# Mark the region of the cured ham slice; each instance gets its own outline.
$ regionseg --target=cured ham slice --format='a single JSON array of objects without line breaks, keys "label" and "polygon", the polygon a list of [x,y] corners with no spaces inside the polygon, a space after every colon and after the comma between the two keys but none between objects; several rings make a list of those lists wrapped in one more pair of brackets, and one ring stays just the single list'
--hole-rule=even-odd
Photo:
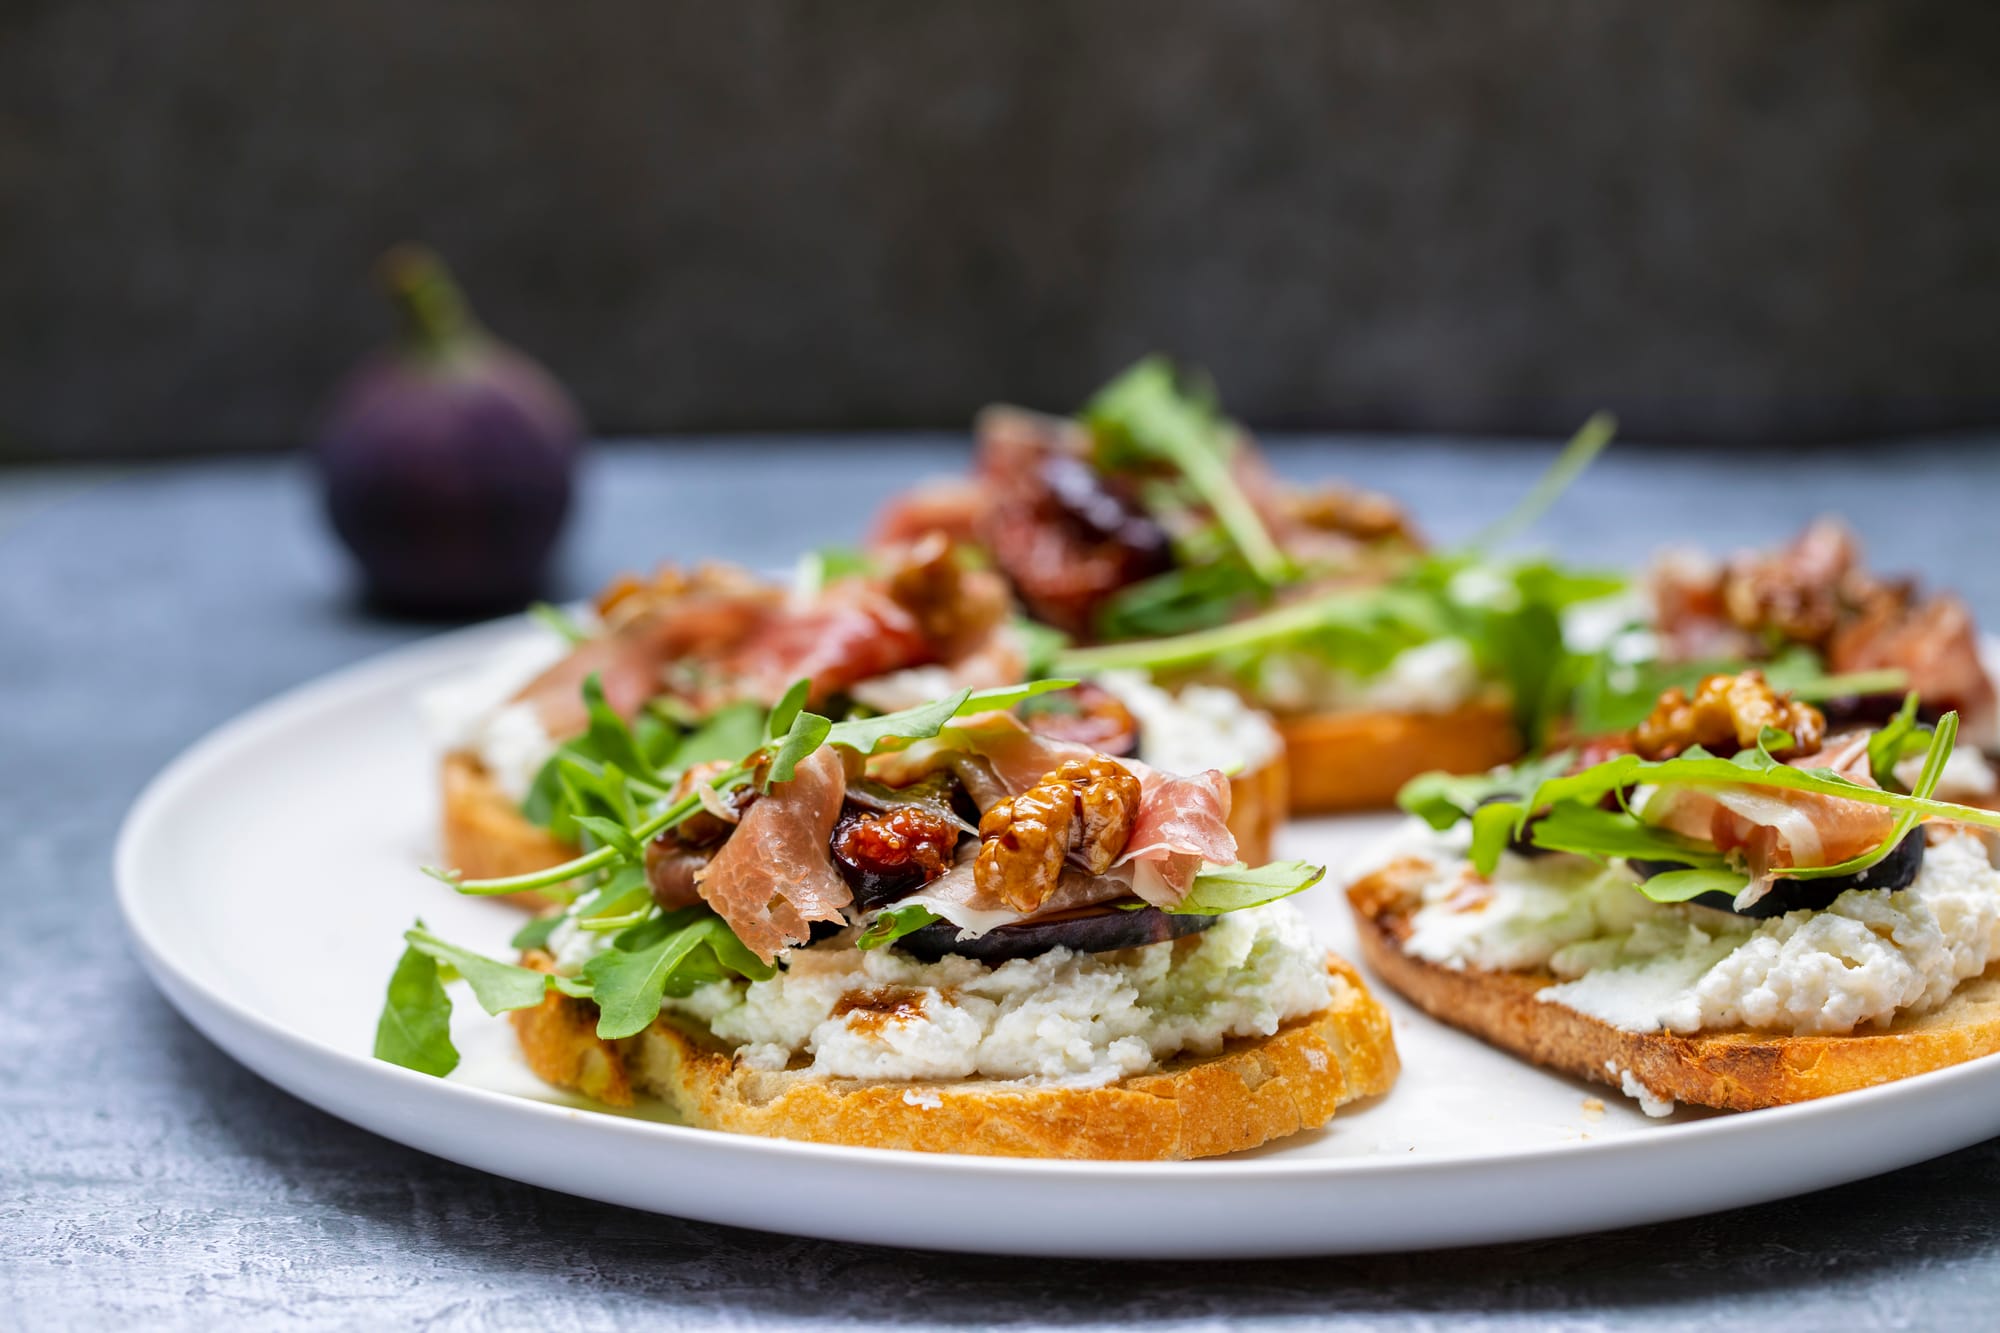
[{"label": "cured ham slice", "polygon": [[852,892],[832,864],[828,843],[843,804],[846,777],[838,754],[831,748],[822,748],[800,762],[791,781],[777,783],[749,807],[732,835],[700,874],[697,883],[701,895],[746,946],[768,963],[782,948],[808,940],[812,921],[841,921],[843,908],[852,903]]},{"label": "cured ham slice", "polygon": [[1142,796],[1132,835],[1116,866],[1149,867],[1154,873],[1135,876],[1135,889],[1141,897],[1157,906],[1173,906],[1185,897],[1204,862],[1227,865],[1237,861],[1237,843],[1226,822],[1231,803],[1231,788],[1221,771],[1211,769],[1187,778],[1171,775],[1125,760],[1137,773],[1142,783]]},{"label": "cured ham slice", "polygon": [[864,679],[936,660],[913,615],[879,590],[858,580],[832,586],[819,598],[768,619],[720,661],[719,671],[736,695],[774,703],[795,679],[811,680],[809,703],[816,704]]},{"label": "cured ham slice", "polygon": [[[1760,880],[1773,868],[1832,865],[1878,848],[1892,831],[1897,816],[1891,809],[1816,793],[1769,787],[1746,787],[1732,790],[1664,789],[1645,810],[1648,822],[1715,845],[1722,852],[1741,852],[1753,881]],[[1857,783],[1872,788],[1864,743],[1847,742],[1835,750],[1797,757],[1789,763],[1798,768],[1828,768]]]},{"label": "cured ham slice", "polygon": [[739,591],[688,594],[637,615],[610,632],[583,643],[525,687],[517,697],[532,704],[549,734],[560,739],[580,733],[588,723],[580,688],[589,675],[598,674],[609,707],[628,718],[666,688],[669,670],[682,661],[713,662],[735,649],[778,613],[781,603],[774,590],[753,588]]}]

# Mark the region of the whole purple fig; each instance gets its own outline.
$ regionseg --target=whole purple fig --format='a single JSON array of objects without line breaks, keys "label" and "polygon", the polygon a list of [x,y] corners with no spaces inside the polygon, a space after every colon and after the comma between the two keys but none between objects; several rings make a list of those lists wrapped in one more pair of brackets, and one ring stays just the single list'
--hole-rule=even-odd
[{"label": "whole purple fig", "polygon": [[332,525],[360,564],[371,600],[386,610],[415,615],[454,616],[519,608],[540,592],[551,552],[569,509],[572,471],[584,429],[577,407],[557,382],[537,363],[494,338],[475,319],[442,262],[426,249],[403,245],[383,257],[379,273],[402,321],[399,342],[367,359],[341,387],[315,448]]}]

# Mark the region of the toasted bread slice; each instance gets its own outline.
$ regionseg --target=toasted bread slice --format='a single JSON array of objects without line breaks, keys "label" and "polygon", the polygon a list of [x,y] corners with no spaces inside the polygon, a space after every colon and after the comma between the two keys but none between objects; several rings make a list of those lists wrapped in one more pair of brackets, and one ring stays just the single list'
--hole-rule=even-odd
[{"label": "toasted bread slice", "polygon": [[[466,878],[504,877],[547,869],[575,857],[580,851],[527,820],[475,756],[461,750],[447,754],[442,764],[441,825],[446,864],[463,872]],[[1228,824],[1237,839],[1240,859],[1257,866],[1271,860],[1273,839],[1287,812],[1287,768],[1280,758],[1230,778],[1232,802]],[[509,901],[534,908],[549,901],[533,892],[509,896]]]},{"label": "toasted bread slice", "polygon": [[1686,1036],[1663,1032],[1634,1032],[1537,997],[1558,979],[1546,973],[1456,969],[1405,953],[1413,904],[1394,862],[1349,887],[1364,960],[1377,976],[1432,1016],[1540,1065],[1621,1088],[1628,1072],[1654,1099],[1742,1111],[1793,1103],[1893,1081],[2000,1051],[2000,964],[1960,984],[1944,1005],[1921,1015],[1899,1017],[1890,1027],[1845,1035],[1792,1035],[1744,1029],[1708,1031]]},{"label": "toasted bread slice", "polygon": [[[1157,1071],[1098,1087],[1065,1087],[976,1079],[945,1081],[868,1081],[823,1078],[806,1071],[765,1072],[738,1067],[731,1054],[699,1029],[664,1017],[636,1037],[613,1042],[595,1036],[596,1007],[553,992],[538,1006],[511,1015],[528,1064],[539,1077],[614,1105],[629,1105],[641,1091],[667,1099],[691,1124],[725,1131],[854,1146],[998,1156],[1118,1160],[1178,1160],[1243,1150],[1326,1123],[1340,1105],[1388,1091],[1400,1069],[1386,1014],[1350,966],[1330,957],[1333,1002],[1326,1010],[1288,1024],[1270,1037],[1232,1040],[1218,1054],[1175,1059]],[[548,955],[530,953],[524,961],[546,969]]]},{"label": "toasted bread slice", "polygon": [[[578,856],[579,848],[554,837],[524,817],[515,802],[499,787],[483,764],[469,752],[457,751],[444,756],[441,777],[441,833],[446,865],[461,871],[466,878],[498,878],[538,872]],[[541,907],[551,901],[536,893],[513,894],[509,900],[522,906]]]},{"label": "toasted bread slice", "polygon": [[1520,756],[1522,743],[1509,706],[1502,700],[1478,700],[1444,713],[1368,711],[1316,713],[1275,719],[1285,744],[1291,809],[1304,813],[1324,813],[1390,807],[1402,785],[1422,772],[1440,770],[1458,773],[1480,772]]}]

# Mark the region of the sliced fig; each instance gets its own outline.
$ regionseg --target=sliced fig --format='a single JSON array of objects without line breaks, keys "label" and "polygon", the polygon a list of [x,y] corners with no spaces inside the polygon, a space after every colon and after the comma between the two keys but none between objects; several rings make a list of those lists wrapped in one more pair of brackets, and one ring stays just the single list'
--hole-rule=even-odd
[{"label": "sliced fig", "polygon": [[1218,919],[1213,915],[1171,914],[1150,906],[1133,909],[1105,904],[1000,926],[975,939],[959,940],[959,928],[948,921],[938,921],[898,939],[893,946],[929,963],[954,953],[988,963],[1037,956],[1059,946],[1086,953],[1107,952],[1167,941],[1204,931]]},{"label": "sliced fig", "polygon": [[[1738,912],[1730,895],[1719,891],[1706,892],[1690,900],[1696,904],[1759,919],[1781,916],[1793,911],[1825,909],[1849,889],[1871,889],[1902,890],[1912,883],[1922,867],[1926,842],[1922,828],[1914,829],[1882,860],[1852,875],[1813,879],[1779,878],[1761,899]],[[1681,862],[1633,858],[1627,863],[1644,878],[1690,868]]]}]

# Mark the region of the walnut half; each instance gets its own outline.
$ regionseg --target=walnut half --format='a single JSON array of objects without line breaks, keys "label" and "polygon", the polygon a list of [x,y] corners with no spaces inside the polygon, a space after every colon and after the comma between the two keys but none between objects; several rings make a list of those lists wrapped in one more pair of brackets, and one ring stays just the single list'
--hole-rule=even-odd
[{"label": "walnut half", "polygon": [[990,807],[979,823],[982,845],[973,871],[978,889],[1022,913],[1034,912],[1056,891],[1065,861],[1073,859],[1090,875],[1106,872],[1130,840],[1141,792],[1139,781],[1121,765],[1100,755],[1067,761],[1019,795]]},{"label": "walnut half", "polygon": [[1671,758],[1696,745],[1717,753],[1732,754],[1755,745],[1765,726],[1789,732],[1794,744],[1772,752],[1776,758],[1817,751],[1825,735],[1824,717],[1817,709],[1775,692],[1759,670],[1748,670],[1736,675],[1718,674],[1707,676],[1698,685],[1692,700],[1678,687],[1663,692],[1651,715],[1633,731],[1633,747],[1642,757],[1653,760]]}]

